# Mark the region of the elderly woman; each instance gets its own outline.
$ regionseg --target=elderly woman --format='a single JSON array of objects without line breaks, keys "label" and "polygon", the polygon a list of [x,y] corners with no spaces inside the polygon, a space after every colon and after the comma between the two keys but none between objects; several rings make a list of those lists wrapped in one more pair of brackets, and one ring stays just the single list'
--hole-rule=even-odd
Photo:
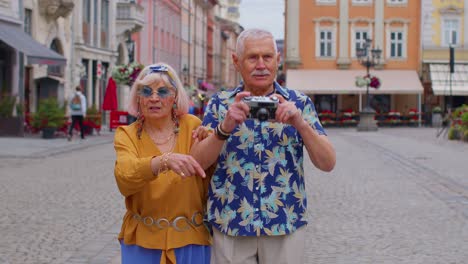
[{"label": "elderly woman", "polygon": [[192,137],[192,131],[200,125],[201,121],[195,116],[188,114],[189,100],[174,70],[168,65],[160,63],[148,66],[142,70],[132,87],[128,112],[138,118],[132,125],[119,127],[116,131],[114,144],[116,153],[115,176],[119,190],[125,196],[126,212],[119,237],[121,248],[122,263],[210,263],[210,235],[203,223],[208,180],[202,167],[188,154],[195,141]]}]

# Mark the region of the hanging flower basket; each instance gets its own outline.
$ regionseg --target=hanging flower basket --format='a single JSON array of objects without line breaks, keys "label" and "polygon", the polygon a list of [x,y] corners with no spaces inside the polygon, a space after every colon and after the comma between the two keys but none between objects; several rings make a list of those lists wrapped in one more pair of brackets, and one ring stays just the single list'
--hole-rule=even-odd
[{"label": "hanging flower basket", "polygon": [[370,75],[365,75],[367,76],[360,76],[356,77],[355,85],[358,87],[367,87],[368,84],[369,86],[370,87],[376,89],[380,88],[381,84],[381,80],[378,77]]},{"label": "hanging flower basket", "polygon": [[137,62],[133,62],[129,64],[126,64],[118,65],[113,69],[112,73],[112,77],[117,84],[120,84],[127,85],[131,86],[137,77],[138,75],[144,67],[145,66]]}]

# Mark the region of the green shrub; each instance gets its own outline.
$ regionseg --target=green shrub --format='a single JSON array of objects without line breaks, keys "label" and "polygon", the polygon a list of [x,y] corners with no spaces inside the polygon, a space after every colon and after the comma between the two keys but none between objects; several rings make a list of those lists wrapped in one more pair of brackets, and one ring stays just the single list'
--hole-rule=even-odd
[{"label": "green shrub", "polygon": [[64,107],[60,106],[55,98],[44,99],[40,100],[37,112],[33,114],[32,121],[32,126],[40,129],[45,127],[58,128],[62,127],[66,123],[65,116],[65,112]]},{"label": "green shrub", "polygon": [[16,96],[8,95],[9,94],[4,94],[1,96],[0,103],[0,117],[12,117],[13,115],[13,110],[15,106],[16,102]]},{"label": "green shrub", "polygon": [[459,136],[458,129],[454,128],[455,127],[450,127],[448,131],[448,139],[450,140],[454,140],[459,139]]}]

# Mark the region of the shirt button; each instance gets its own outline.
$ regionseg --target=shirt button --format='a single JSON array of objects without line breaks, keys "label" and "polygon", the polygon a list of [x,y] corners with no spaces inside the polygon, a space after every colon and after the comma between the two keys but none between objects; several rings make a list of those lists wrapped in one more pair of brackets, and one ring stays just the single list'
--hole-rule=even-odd
[{"label": "shirt button", "polygon": [[259,187],[254,188],[257,190],[259,190]]},{"label": "shirt button", "polygon": [[257,208],[254,210],[257,212],[260,210]]},{"label": "shirt button", "polygon": [[257,168],[255,169],[259,169],[260,166],[258,165],[254,166]]}]

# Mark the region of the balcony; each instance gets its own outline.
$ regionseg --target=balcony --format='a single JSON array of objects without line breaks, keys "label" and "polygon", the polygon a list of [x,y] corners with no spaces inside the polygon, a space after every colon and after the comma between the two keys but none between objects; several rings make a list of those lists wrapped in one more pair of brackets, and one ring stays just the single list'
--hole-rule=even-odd
[{"label": "balcony", "polygon": [[218,0],[195,0],[195,4],[201,5],[200,6],[204,9],[208,9],[212,8],[216,5],[218,4]]},{"label": "balcony", "polygon": [[119,35],[123,34],[128,31],[135,32],[140,31],[145,23],[144,10],[142,6],[131,0],[119,0],[117,4],[117,17],[116,22],[117,26],[116,30],[116,34]]}]

